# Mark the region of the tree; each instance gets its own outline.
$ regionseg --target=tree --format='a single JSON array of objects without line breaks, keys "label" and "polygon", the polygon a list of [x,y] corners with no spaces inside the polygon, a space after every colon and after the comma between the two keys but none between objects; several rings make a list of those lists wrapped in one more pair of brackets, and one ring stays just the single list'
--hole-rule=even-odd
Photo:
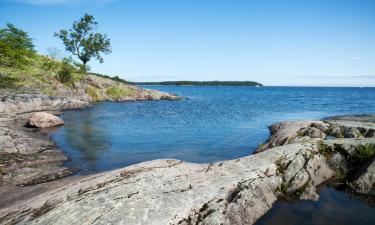
[{"label": "tree", "polygon": [[26,32],[22,30],[17,28],[13,24],[7,23],[6,28],[0,29],[0,64],[7,66],[22,66],[27,64],[28,58],[33,56],[35,52],[34,50],[34,46],[31,39]]},{"label": "tree", "polygon": [[65,46],[66,50],[70,52],[81,60],[83,65],[83,69],[85,72],[87,68],[87,64],[92,58],[96,58],[100,63],[103,63],[103,59],[101,53],[107,54],[111,52],[110,41],[105,34],[95,33],[97,27],[97,23],[92,15],[85,14],[79,21],[74,22],[71,29],[67,30],[62,29],[57,33],[53,36],[59,37],[63,42]]}]

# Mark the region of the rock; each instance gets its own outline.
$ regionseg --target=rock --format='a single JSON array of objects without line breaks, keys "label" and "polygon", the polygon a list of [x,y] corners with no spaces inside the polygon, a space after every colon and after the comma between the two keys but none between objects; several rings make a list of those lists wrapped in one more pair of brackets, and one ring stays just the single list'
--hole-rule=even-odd
[{"label": "rock", "polygon": [[67,97],[53,97],[45,95],[39,94],[18,94],[10,93],[4,92],[6,93],[0,93],[1,100],[0,103],[0,113],[11,114],[19,114],[32,112],[45,111],[66,110],[82,108],[89,107],[90,103],[76,99]]},{"label": "rock", "polygon": [[64,124],[64,121],[60,118],[51,114],[44,112],[35,112],[37,113],[33,113],[27,124],[28,127],[30,127],[45,128],[52,127]]},{"label": "rock", "polygon": [[[282,193],[277,191],[284,182],[283,173],[277,172],[279,159],[283,159],[288,166],[297,156],[301,162],[287,169],[289,174],[296,174],[303,172],[304,176],[298,176],[294,178],[295,190],[302,192],[306,182],[311,179],[313,186],[328,178],[329,173],[325,174],[325,159],[314,157],[317,151],[313,144],[309,145],[296,143],[270,149],[264,152],[238,159],[210,164],[198,164],[183,162],[176,160],[158,160],[146,162],[121,169],[83,177],[73,182],[67,182],[60,187],[41,194],[21,203],[0,210],[0,223],[39,224],[135,224],[213,224],[252,224],[261,216],[267,212]],[[312,157],[302,157],[308,154]],[[55,201],[57,204],[48,204]]]},{"label": "rock", "polygon": [[[325,138],[326,136],[326,134],[321,130],[315,127],[307,127],[299,130],[298,133],[301,136],[307,136],[311,138]],[[323,126],[318,126],[321,127],[325,130],[326,130],[326,127],[322,125]],[[316,124],[315,122],[314,124]]]},{"label": "rock", "polygon": [[[350,158],[358,154],[356,150],[359,144],[375,143],[375,138],[341,138],[333,140],[322,140],[322,136],[331,131],[331,123],[318,121],[302,121],[281,123],[274,126],[273,134],[268,141],[269,148],[265,151],[238,159],[208,164],[197,164],[168,159],[150,161],[103,173],[59,180],[54,182],[37,184],[65,176],[70,172],[60,165],[66,158],[49,141],[27,135],[19,126],[13,125],[21,116],[0,118],[0,143],[4,143],[1,149],[1,160],[8,161],[0,164],[0,168],[5,168],[1,175],[0,201],[6,198],[7,205],[0,208],[0,224],[165,224],[221,224],[225,225],[236,224],[253,224],[272,207],[273,203],[280,197],[292,197],[300,199],[318,200],[316,186],[335,176],[335,169],[341,169],[339,164],[343,162],[350,163]],[[374,175],[374,161],[355,180],[356,191],[360,193],[373,193]],[[358,131],[369,130],[372,124],[354,121]],[[33,185],[22,189],[17,188],[18,197],[11,190],[10,185]],[[34,190],[35,185],[45,191],[31,194],[24,190]],[[340,121],[339,127],[353,127],[354,123]],[[14,196],[20,201],[12,201],[5,196]],[[347,166],[347,174],[351,173],[354,167]],[[10,157],[19,157],[15,161]],[[30,148],[29,143],[35,144]]]},{"label": "rock", "polygon": [[265,144],[260,147],[256,150],[256,153],[264,151],[270,148],[288,144],[293,143],[310,140],[312,138],[325,138],[325,133],[317,128],[321,126],[325,127],[329,125],[321,121],[285,121],[287,122],[282,122],[271,126],[270,129],[271,133],[271,137],[267,140]]},{"label": "rock", "polygon": [[358,178],[354,181],[352,187],[353,185],[354,190],[359,193],[369,195],[375,195],[375,161],[374,159],[371,163]]}]

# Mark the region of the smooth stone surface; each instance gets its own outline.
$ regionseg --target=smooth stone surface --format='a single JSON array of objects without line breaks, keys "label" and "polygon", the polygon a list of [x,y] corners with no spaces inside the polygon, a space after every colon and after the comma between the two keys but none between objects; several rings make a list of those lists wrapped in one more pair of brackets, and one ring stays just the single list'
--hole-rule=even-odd
[{"label": "smooth stone surface", "polygon": [[64,124],[64,121],[60,118],[56,116],[49,113],[43,112],[35,112],[37,113],[33,113],[27,124],[28,127],[30,127],[45,128],[52,127]]}]

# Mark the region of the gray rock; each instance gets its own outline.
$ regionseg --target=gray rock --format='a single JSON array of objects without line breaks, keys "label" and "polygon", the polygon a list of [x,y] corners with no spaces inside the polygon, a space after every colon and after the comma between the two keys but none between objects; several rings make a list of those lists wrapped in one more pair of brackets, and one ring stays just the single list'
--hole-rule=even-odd
[{"label": "gray rock", "polygon": [[[276,173],[278,159],[282,158],[287,162],[292,161],[298,156],[316,151],[313,144],[308,146],[298,143],[274,148],[264,152],[239,159],[211,164],[196,164],[183,162],[175,160],[157,160],[134,165],[126,168],[89,176],[83,177],[73,182],[67,182],[60,187],[32,198],[24,202],[0,210],[0,219],[1,223],[40,224],[173,224],[253,224],[256,220],[270,209],[281,193],[276,190],[283,184],[283,174]],[[321,174],[325,161],[316,159],[312,157],[302,158],[303,164],[309,166],[296,171],[289,172],[297,174],[304,169],[311,180],[318,182],[324,180],[313,176],[326,177]],[[301,178],[295,178],[296,188],[302,187],[306,180],[302,175]],[[314,160],[310,164],[307,160]],[[301,167],[295,166],[297,170]]]},{"label": "gray rock", "polygon": [[353,183],[353,188],[354,188],[356,192],[363,194],[371,195],[375,195],[375,160],[372,161],[372,162],[364,171]]}]

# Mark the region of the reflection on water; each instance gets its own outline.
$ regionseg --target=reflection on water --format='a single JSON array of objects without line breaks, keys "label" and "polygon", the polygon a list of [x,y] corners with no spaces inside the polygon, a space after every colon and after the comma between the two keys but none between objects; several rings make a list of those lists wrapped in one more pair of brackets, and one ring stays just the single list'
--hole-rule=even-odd
[{"label": "reflection on water", "polygon": [[329,225],[333,224],[342,225],[371,225],[375,224],[375,208],[359,198],[344,191],[340,191],[333,187],[322,186],[320,193],[319,191],[320,197],[317,202],[311,201],[306,201],[284,202],[280,201],[275,203],[272,209],[269,211],[254,224],[256,225],[298,225],[302,224],[307,225]]},{"label": "reflection on water", "polygon": [[[94,165],[100,163],[97,159],[106,151],[110,150],[110,146],[111,144],[108,135],[110,132],[104,127],[100,127],[95,124],[95,121],[92,117],[94,113],[89,110],[85,113],[75,113],[70,116],[74,116],[74,120],[79,121],[79,123],[66,123],[63,127],[59,132],[63,139],[67,141],[71,147],[75,149],[75,151],[69,153],[69,157],[72,159],[88,162],[90,165]],[[75,164],[72,164],[72,167],[77,167],[77,170],[81,168]],[[67,166],[69,166],[71,162],[67,162]]]},{"label": "reflection on water", "polygon": [[92,108],[86,110],[65,112],[63,116],[65,124],[51,135],[56,144],[72,159],[66,166],[80,168],[82,173],[89,173],[103,171],[122,167],[149,160],[164,158],[173,158],[198,163],[202,163],[233,159],[248,155],[269,137],[268,125],[284,120],[315,119],[339,114],[358,113],[375,113],[375,88],[310,88],[268,87],[261,88],[249,87],[200,87],[154,86],[153,88],[177,94],[188,98],[181,101],[167,101],[116,103],[105,102],[97,104]]}]

